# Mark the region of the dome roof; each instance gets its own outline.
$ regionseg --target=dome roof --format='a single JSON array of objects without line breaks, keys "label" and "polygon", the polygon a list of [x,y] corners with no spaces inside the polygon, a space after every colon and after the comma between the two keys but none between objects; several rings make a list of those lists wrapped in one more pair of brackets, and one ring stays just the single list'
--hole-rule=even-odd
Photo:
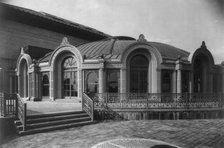
[{"label": "dome roof", "polygon": [[[112,37],[107,39],[99,41],[83,44],[77,47],[83,56],[87,59],[97,59],[102,57],[102,54],[106,60],[109,59],[119,59],[122,57],[121,56],[126,49],[133,44],[137,43],[140,41],[133,39],[135,38],[127,37]],[[189,55],[189,53],[183,50],[167,44],[155,42],[150,42],[146,41],[147,44],[157,49],[161,55],[163,59],[168,59],[175,60],[179,58],[177,57],[182,57],[183,59],[187,59]]]}]

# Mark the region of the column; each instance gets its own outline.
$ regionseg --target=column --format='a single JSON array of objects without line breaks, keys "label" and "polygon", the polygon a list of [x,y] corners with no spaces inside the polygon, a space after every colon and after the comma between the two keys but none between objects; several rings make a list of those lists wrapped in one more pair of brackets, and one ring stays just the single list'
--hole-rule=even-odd
[{"label": "column", "polygon": [[177,93],[181,93],[182,91],[182,80],[181,75],[182,77],[181,72],[182,66],[179,58],[178,61],[176,63],[177,77]]},{"label": "column", "polygon": [[54,99],[54,82],[53,73],[53,69],[51,69],[49,73],[49,82],[50,80],[49,85],[49,92],[50,94],[49,93],[50,100],[54,101],[55,97]]},{"label": "column", "polygon": [[172,93],[176,93],[177,91],[177,82],[176,79],[177,81],[176,76],[176,70],[174,70],[172,74]]},{"label": "column", "polygon": [[121,68],[120,71],[120,93],[126,93],[126,69],[125,68]]},{"label": "column", "polygon": [[103,78],[104,76],[103,72],[103,68],[100,68],[99,71],[99,93],[104,93],[104,88],[103,84],[104,84]]},{"label": "column", "polygon": [[181,80],[181,70],[179,70],[181,69],[177,70],[177,93],[181,93],[182,92],[181,87],[182,87],[181,82],[182,78]]},{"label": "column", "polygon": [[35,69],[32,75],[34,76],[32,76],[33,78],[32,77],[33,85],[32,83],[33,87],[33,96],[35,100],[36,98],[36,76]]},{"label": "column", "polygon": [[78,83],[78,91],[77,89],[78,93],[78,97],[80,100],[81,101],[82,101],[81,97],[82,99],[82,92],[83,94],[82,88],[83,90],[82,79],[82,69],[80,69],[76,72],[78,72],[77,75],[78,73],[77,77],[78,75],[78,81],[77,79]]}]

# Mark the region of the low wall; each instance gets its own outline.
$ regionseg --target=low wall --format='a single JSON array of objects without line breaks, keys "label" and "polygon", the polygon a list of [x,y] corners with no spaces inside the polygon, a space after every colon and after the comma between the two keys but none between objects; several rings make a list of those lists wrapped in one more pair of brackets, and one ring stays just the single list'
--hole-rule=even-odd
[{"label": "low wall", "polygon": [[94,119],[97,120],[166,120],[164,119],[169,120],[188,119],[207,119],[224,118],[224,110],[212,110],[210,111],[206,110],[198,111],[194,110],[190,111],[123,111],[125,110],[114,111],[110,109],[111,110],[95,110],[94,115],[95,113]]},{"label": "low wall", "polygon": [[4,143],[9,139],[17,135],[16,133],[16,129],[14,125],[14,122],[15,118],[11,117],[8,117],[4,118],[0,118],[0,138],[1,136],[0,140],[0,144],[3,144]]}]

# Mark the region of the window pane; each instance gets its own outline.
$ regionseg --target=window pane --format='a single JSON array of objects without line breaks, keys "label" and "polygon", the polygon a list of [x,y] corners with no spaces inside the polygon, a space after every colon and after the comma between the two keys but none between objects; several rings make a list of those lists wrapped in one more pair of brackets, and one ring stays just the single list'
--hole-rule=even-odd
[{"label": "window pane", "polygon": [[148,88],[148,64],[149,64],[148,60],[145,56],[141,55],[137,55],[133,57],[132,56],[130,63],[130,92],[135,93],[146,93]]},{"label": "window pane", "polygon": [[171,91],[171,71],[163,71],[162,74],[162,92],[170,93]]},{"label": "window pane", "polygon": [[98,77],[96,73],[98,72],[95,71],[86,71],[86,91],[88,94],[93,93],[98,93]]},{"label": "window pane", "polygon": [[108,70],[107,75],[107,90],[108,92],[117,93],[119,92],[119,84],[120,86],[119,82],[120,76],[119,70]]},{"label": "window pane", "polygon": [[48,75],[45,74],[43,77],[42,83],[43,85],[42,90],[43,88],[42,95],[45,96],[49,96],[49,82]]},{"label": "window pane", "polygon": [[68,96],[69,97],[73,96],[77,96],[77,75],[76,68],[77,64],[75,59],[72,57],[68,57],[70,58],[65,59],[63,65],[64,70],[63,74],[64,78],[64,86],[63,88],[64,92],[64,96]]}]

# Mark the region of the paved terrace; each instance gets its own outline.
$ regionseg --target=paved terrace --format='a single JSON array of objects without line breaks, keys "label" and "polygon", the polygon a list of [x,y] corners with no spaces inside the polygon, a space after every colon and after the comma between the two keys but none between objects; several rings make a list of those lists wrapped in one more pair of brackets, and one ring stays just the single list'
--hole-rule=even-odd
[{"label": "paved terrace", "polygon": [[[7,143],[3,144],[3,148],[9,148],[13,147],[20,148],[34,148],[38,147],[43,148],[71,148],[69,147],[78,148],[89,148],[99,143],[106,141],[115,139],[134,138],[153,139],[162,141],[185,148],[224,148],[224,119],[211,119],[209,120],[152,120],[130,121],[118,121],[104,122],[86,126],[73,128],[45,133],[41,133],[37,134],[11,138]],[[144,146],[138,145],[139,148]]]},{"label": "paved terrace", "polygon": [[82,104],[78,102],[74,99],[58,99],[55,101],[46,100],[38,102],[30,101],[25,101],[27,104],[27,114],[29,115],[38,114],[42,114],[56,112],[76,111],[78,111],[82,110]]}]

